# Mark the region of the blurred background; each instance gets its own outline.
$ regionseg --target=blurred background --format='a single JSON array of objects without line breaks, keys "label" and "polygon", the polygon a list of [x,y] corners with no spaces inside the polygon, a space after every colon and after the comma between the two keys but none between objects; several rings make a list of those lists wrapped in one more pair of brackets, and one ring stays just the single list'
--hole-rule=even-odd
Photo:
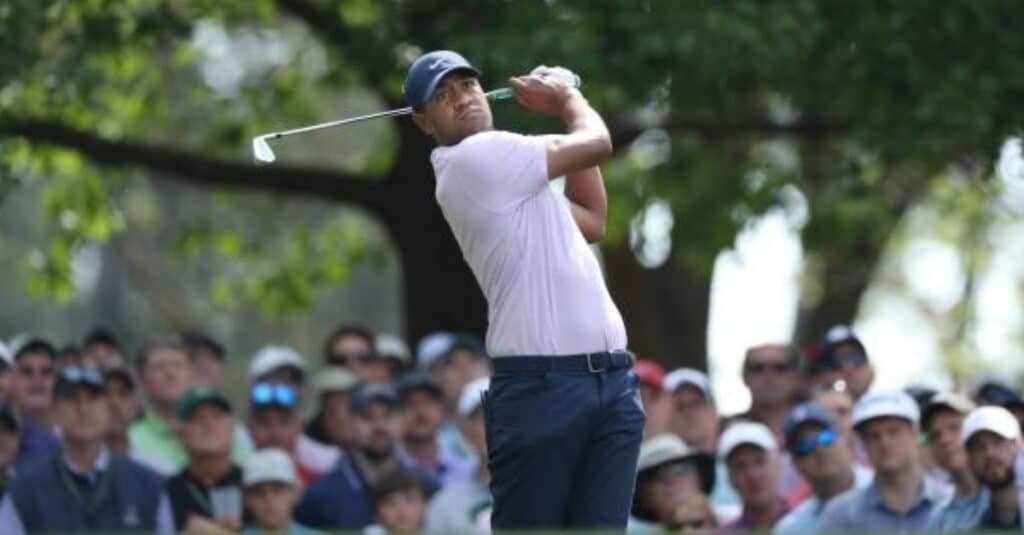
[{"label": "blurred background", "polygon": [[[378,121],[275,141],[278,164],[256,166],[249,151],[252,135],[400,106],[404,71],[417,54],[437,48],[457,49],[482,69],[489,89],[540,64],[563,65],[582,75],[585,94],[604,116],[615,140],[616,157],[603,169],[610,198],[609,235],[598,249],[610,289],[625,318],[633,351],[668,365],[709,368],[723,413],[744,410],[749,400],[738,373],[744,349],[761,341],[813,342],[832,324],[851,323],[868,346],[882,385],[924,384],[945,388],[990,370],[1012,379],[1024,368],[1024,162],[1021,155],[1024,91],[1024,13],[1014,1],[784,2],[545,1],[235,0],[8,0],[0,5],[0,271],[0,339],[28,332],[71,343],[95,325],[111,326],[129,347],[160,334],[200,328],[226,342],[235,369],[243,370],[251,353],[268,342],[288,344],[313,358],[329,330],[341,322],[361,323],[415,340],[437,329],[483,333],[487,323],[483,299],[436,205],[428,156],[433,143],[407,119]],[[510,102],[494,104],[497,127],[531,133],[558,130],[557,122],[527,115]]]}]

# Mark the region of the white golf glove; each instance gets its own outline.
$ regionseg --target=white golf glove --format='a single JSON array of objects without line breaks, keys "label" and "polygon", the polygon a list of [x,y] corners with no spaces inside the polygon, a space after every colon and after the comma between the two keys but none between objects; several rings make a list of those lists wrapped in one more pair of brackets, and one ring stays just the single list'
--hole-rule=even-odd
[{"label": "white golf glove", "polygon": [[580,77],[565,67],[540,65],[531,71],[529,75],[540,76],[552,76],[561,78],[574,87],[579,88],[581,85],[581,81]]}]

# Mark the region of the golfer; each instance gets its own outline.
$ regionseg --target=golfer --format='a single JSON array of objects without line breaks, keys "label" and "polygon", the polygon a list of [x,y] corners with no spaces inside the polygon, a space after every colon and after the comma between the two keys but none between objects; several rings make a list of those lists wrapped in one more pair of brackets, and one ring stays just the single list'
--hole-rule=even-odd
[{"label": "golfer", "polygon": [[[533,75],[509,79],[519,104],[534,112],[563,118],[568,134],[531,136],[494,129],[490,107],[478,80],[480,72],[458,53],[438,50],[419,57],[408,70],[403,92],[417,124],[440,145],[430,155],[436,178],[436,198],[490,306],[487,345],[495,373],[483,401],[495,529],[570,528],[624,529],[629,512],[644,421],[622,319],[607,290],[597,261],[587,243],[601,239],[608,205],[598,165],[612,154],[610,137],[604,122],[578,90],[562,77]],[[551,179],[566,176],[564,197],[548,186]]]}]

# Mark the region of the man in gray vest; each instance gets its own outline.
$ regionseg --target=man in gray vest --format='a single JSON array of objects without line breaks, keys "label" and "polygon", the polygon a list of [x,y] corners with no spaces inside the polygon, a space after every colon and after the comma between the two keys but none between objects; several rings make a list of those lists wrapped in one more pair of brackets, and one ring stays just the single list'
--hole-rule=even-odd
[{"label": "man in gray vest", "polygon": [[104,391],[104,380],[94,369],[72,366],[60,371],[53,393],[53,412],[63,440],[59,451],[27,466],[10,485],[9,492],[0,505],[0,533],[11,534],[42,532],[105,532],[127,530],[142,532],[173,533],[174,527],[169,502],[162,492],[159,476],[133,461],[109,451],[104,443],[110,422],[110,410]]}]

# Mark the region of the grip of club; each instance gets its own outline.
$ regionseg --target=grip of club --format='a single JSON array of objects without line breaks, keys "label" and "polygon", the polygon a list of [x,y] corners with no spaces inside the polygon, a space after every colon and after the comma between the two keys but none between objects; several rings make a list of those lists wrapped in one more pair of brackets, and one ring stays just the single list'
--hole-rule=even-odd
[{"label": "grip of club", "polygon": [[[508,87],[507,87],[489,91],[486,95],[489,100],[496,100],[494,101],[506,100],[514,98],[515,94],[513,89]],[[581,80],[579,76],[574,74],[572,82],[573,87],[578,88],[581,86]]]}]

